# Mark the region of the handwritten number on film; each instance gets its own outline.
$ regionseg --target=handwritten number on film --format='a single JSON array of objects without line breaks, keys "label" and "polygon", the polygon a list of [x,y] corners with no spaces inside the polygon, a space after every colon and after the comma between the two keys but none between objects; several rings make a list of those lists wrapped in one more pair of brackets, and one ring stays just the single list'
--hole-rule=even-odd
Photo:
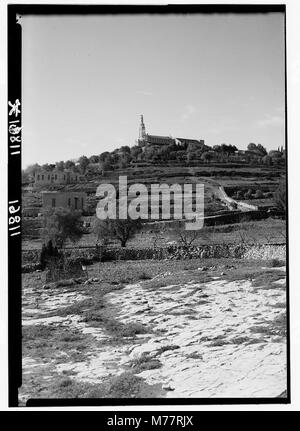
[{"label": "handwritten number on film", "polygon": [[9,201],[9,206],[8,211],[9,209],[9,216],[10,214],[8,221],[9,226],[10,236],[20,235],[21,231],[20,230],[20,224],[21,218],[18,214],[20,211],[20,205],[18,205],[19,201],[17,200],[13,200],[15,201]]},{"label": "handwritten number on film", "polygon": [[21,142],[21,136],[20,134],[22,127],[18,125],[21,121],[18,119],[16,119],[21,112],[19,108],[21,104],[18,98],[17,100],[16,98],[15,103],[10,103],[12,102],[8,101],[8,104],[10,108],[8,115],[13,118],[15,118],[9,121],[9,128],[8,128],[10,144],[11,155],[15,155],[20,154]]},{"label": "handwritten number on film", "polygon": [[[21,137],[20,133],[22,128],[20,125],[20,119],[17,118],[21,112],[19,108],[20,108],[21,104],[18,98],[13,104],[8,100],[9,110],[9,125],[8,129],[10,144],[9,146],[11,151],[9,155],[15,155],[20,154],[21,144]],[[12,200],[14,201],[9,201],[9,205],[8,209],[9,213],[8,223],[10,236],[20,235],[21,231],[20,227],[21,225],[20,209],[19,200]]]}]

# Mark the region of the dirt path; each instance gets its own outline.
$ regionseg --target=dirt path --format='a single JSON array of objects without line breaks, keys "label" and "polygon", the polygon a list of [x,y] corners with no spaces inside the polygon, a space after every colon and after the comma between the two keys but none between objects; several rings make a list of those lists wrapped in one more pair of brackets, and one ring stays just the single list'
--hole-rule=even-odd
[{"label": "dirt path", "polygon": [[[240,280],[230,282],[216,276],[213,281],[202,283],[192,282],[153,288],[153,284],[142,282],[129,285],[122,289],[105,295],[105,305],[117,321],[128,326],[139,323],[149,328],[148,333],[137,335],[134,339],[125,337],[125,343],[110,343],[110,336],[104,328],[90,326],[77,315],[42,317],[51,310],[84,300],[87,296],[82,292],[63,290],[56,292],[45,291],[38,296],[29,290],[24,294],[23,326],[44,325],[78,330],[93,340],[83,360],[70,361],[66,353],[65,360],[50,360],[54,373],[70,373],[76,381],[99,383],[104,378],[131,370],[151,385],[161,384],[166,397],[277,397],[286,390],[286,344],[284,332],[285,326],[285,281],[283,277],[270,287],[255,285],[250,281]],[[40,361],[29,356],[23,359],[23,374],[35,373],[37,369],[45,367],[45,361]]]}]

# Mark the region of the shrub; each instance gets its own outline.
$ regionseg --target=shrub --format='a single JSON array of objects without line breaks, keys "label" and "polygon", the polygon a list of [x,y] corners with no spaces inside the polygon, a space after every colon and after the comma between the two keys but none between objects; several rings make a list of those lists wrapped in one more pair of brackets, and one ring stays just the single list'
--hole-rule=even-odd
[{"label": "shrub", "polygon": [[255,198],[260,199],[258,198],[263,198],[263,196],[264,196],[262,191],[259,189],[257,191],[256,189]]},{"label": "shrub", "polygon": [[270,262],[270,266],[273,267],[280,267],[285,265],[285,263],[284,262],[280,260],[275,258],[276,259],[272,259]]}]

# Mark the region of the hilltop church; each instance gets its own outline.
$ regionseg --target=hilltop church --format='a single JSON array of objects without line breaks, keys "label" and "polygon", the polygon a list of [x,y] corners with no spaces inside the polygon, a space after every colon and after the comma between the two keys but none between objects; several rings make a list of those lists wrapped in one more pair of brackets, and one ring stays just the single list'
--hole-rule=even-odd
[{"label": "hilltop church", "polygon": [[139,137],[137,141],[138,145],[142,147],[149,147],[151,146],[158,147],[175,144],[186,147],[194,147],[195,150],[200,149],[205,149],[206,147],[203,140],[198,140],[186,138],[173,138],[170,136],[165,136],[153,135],[147,134],[144,122],[143,116],[142,114],[140,120],[139,133]]}]

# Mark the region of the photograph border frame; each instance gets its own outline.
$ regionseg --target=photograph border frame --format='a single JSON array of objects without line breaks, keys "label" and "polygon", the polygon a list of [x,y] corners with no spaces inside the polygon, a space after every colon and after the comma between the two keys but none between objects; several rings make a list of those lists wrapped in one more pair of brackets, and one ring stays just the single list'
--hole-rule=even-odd
[{"label": "photograph border frame", "polygon": [[[8,28],[8,102],[21,101],[20,125],[22,126],[22,88],[21,84],[22,66],[22,30],[16,19],[16,15],[73,15],[160,14],[207,14],[222,13],[245,14],[280,12],[284,13],[285,87],[285,125],[286,171],[286,192],[288,197],[288,178],[287,89],[287,67],[286,4],[280,4],[238,4],[210,4],[202,5],[198,4],[182,5],[175,4],[169,5],[130,5],[46,4],[11,4],[7,6]],[[102,406],[165,405],[222,405],[245,404],[291,404],[290,347],[290,300],[289,277],[289,232],[288,219],[289,211],[287,202],[286,217],[286,276],[287,280],[286,291],[287,323],[287,396],[283,398],[90,398],[28,399],[26,407]],[[21,234],[12,236],[10,225],[8,225],[8,358],[9,407],[18,407],[18,389],[22,383],[22,314],[21,238]],[[21,154],[12,154],[10,137],[8,133],[8,209],[12,202],[17,202],[21,214]],[[8,107],[7,116],[9,125],[11,120]],[[8,218],[12,214],[8,210]]]}]

